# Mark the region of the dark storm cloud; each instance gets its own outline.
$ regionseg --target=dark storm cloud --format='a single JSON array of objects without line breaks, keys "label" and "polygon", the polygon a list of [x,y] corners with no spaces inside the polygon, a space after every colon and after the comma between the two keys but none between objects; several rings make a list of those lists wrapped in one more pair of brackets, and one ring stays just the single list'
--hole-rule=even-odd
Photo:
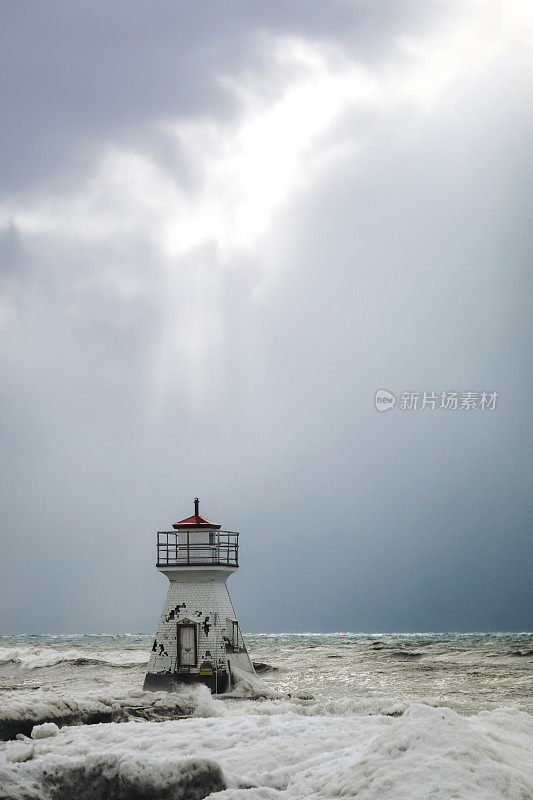
[{"label": "dark storm cloud", "polygon": [[[165,586],[153,568],[153,531],[186,514],[190,498],[199,493],[206,514],[242,532],[242,568],[231,589],[245,630],[517,629],[530,626],[527,580],[531,513],[528,459],[530,296],[528,204],[529,122],[523,108],[529,90],[490,58],[475,63],[475,45],[454,73],[453,37],[444,40],[444,80],[432,64],[433,34],[466,12],[464,3],[289,3],[95,3],[3,4],[5,124],[1,129],[5,220],[0,235],[3,491],[2,628],[7,631],[152,629]],[[208,214],[218,199],[228,228],[242,208],[225,217],[241,173],[211,184],[212,174],[232,166],[247,113],[256,119],[302,76],[306,87],[322,77],[289,58],[280,67],[271,51],[280,36],[292,36],[332,56],[328,91],[335,92],[347,73],[344,61],[369,68],[369,99],[344,101],[325,129],[317,128],[298,164],[308,180],[283,194],[249,248],[239,244],[238,233],[218,230]],[[497,390],[502,398],[495,412],[377,412],[373,392],[381,386],[391,390]],[[414,88],[402,95],[401,71],[409,60],[399,43],[407,36],[426,45]],[[253,87],[259,108],[250,111],[220,77]],[[181,239],[206,225],[189,249],[164,244],[175,217]],[[392,63],[399,85],[372,96],[372,85]],[[178,144],[160,120],[197,125]],[[425,76],[439,86],[422,101]],[[269,125],[258,153],[268,155]],[[305,105],[307,129],[317,120]]]},{"label": "dark storm cloud", "polygon": [[237,74],[263,67],[267,54],[257,48],[255,38],[265,33],[301,36],[325,40],[347,48],[361,60],[373,62],[390,53],[397,36],[436,25],[441,14],[449,12],[450,4],[432,4],[431,11],[425,3],[389,0],[378,4],[345,2],[312,3],[302,0],[286,2],[229,2],[198,4],[179,2],[56,2],[38,5],[25,1],[3,4],[0,13],[0,72],[3,76],[0,91],[3,121],[0,131],[0,184],[14,191],[33,187],[49,173],[64,171],[66,159],[77,175],[94,145],[112,138],[117,130],[125,137],[157,118],[228,115],[236,110],[233,100],[217,81],[222,71]]}]

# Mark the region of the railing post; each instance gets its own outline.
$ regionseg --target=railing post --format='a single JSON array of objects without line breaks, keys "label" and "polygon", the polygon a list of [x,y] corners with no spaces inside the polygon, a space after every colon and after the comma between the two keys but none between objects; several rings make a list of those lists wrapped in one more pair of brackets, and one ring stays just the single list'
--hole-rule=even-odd
[{"label": "railing post", "polygon": [[[177,531],[165,532],[158,531],[156,537],[156,554],[158,566],[181,565],[193,565],[205,564],[234,566],[238,568],[238,551],[239,547],[238,540],[239,534],[235,532],[217,530],[212,537],[210,531],[209,542],[191,542],[190,529],[179,532]],[[179,538],[182,533],[186,534],[185,540],[181,543]],[[191,556],[191,544],[193,552]]]}]

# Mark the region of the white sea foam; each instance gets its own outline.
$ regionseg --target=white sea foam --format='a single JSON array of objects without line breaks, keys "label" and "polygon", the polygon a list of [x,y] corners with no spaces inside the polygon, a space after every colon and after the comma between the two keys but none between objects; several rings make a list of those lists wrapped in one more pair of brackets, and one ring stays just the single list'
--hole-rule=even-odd
[{"label": "white sea foam", "polygon": [[[267,797],[309,799],[356,797],[360,800],[425,800],[429,797],[494,800],[529,800],[533,791],[533,772],[528,755],[533,726],[530,715],[513,709],[485,712],[466,718],[449,709],[412,704],[399,719],[382,716],[300,716],[292,714],[261,714],[232,712],[209,720],[194,718],[155,725],[146,722],[63,728],[55,738],[36,741],[32,760],[13,764],[0,749],[0,785],[11,788],[0,798],[46,798],[49,786],[54,786],[53,798],[103,798],[103,783],[108,781],[108,798],[125,798],[134,789],[143,797],[158,798],[166,791],[169,797],[205,797],[209,791],[220,791],[219,800],[256,800]],[[196,779],[198,794],[188,793],[183,789]]]}]

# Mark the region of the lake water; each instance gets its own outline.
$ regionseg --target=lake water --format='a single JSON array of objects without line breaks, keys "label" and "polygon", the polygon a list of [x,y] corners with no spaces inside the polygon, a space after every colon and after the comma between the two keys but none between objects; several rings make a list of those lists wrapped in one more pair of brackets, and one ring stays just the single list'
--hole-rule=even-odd
[{"label": "lake water", "polygon": [[533,796],[533,705],[531,677],[533,635],[529,634],[248,634],[245,639],[258,672],[257,678],[242,676],[233,695],[215,698],[203,686],[170,694],[140,691],[154,635],[0,636],[0,738],[0,799],[4,800],[193,799],[213,796],[216,800],[354,797],[359,800],[500,799],[532,800]]}]

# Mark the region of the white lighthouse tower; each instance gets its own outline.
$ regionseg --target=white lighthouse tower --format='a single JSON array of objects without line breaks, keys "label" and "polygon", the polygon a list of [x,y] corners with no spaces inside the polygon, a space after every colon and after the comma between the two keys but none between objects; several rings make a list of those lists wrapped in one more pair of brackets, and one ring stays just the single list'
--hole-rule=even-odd
[{"label": "white lighthouse tower", "polygon": [[213,693],[222,693],[231,689],[234,682],[234,669],[254,672],[226,585],[226,580],[238,567],[238,532],[221,531],[221,525],[199,516],[199,501],[196,497],[194,515],[174,524],[172,531],[157,532],[157,569],[169,578],[170,584],[150,658],[143,689],[171,691],[182,683],[201,682],[207,685]]}]

